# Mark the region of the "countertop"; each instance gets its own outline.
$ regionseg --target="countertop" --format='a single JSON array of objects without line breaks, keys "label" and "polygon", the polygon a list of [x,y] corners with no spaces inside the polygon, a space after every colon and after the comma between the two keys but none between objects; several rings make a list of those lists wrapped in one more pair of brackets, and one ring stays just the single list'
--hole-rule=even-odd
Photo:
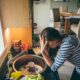
[{"label": "countertop", "polygon": [[0,57],[0,69],[2,65],[7,56],[9,51],[11,47],[11,44],[10,44],[6,46],[1,56]]}]

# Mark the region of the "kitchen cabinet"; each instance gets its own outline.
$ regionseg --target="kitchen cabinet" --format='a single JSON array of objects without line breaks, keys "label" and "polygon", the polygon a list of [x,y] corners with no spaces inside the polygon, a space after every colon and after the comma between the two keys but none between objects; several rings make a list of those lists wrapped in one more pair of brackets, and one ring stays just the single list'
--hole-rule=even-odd
[{"label": "kitchen cabinet", "polygon": [[30,23],[29,14],[29,0],[1,0],[1,14],[3,25],[3,27],[30,27]]},{"label": "kitchen cabinet", "polygon": [[3,30],[4,40],[5,44],[9,44],[11,42],[15,40],[22,40],[22,41],[30,44],[31,46],[32,44],[32,26],[31,22],[32,20],[30,18],[30,0],[0,0],[1,12],[1,18]]}]

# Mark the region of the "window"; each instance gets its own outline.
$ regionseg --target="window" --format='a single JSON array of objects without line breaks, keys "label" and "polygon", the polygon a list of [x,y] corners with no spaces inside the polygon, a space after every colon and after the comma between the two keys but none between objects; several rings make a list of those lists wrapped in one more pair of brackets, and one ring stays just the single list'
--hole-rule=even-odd
[{"label": "window", "polygon": [[1,25],[1,20],[0,22],[0,56],[1,56],[4,49],[4,45],[3,38]]}]

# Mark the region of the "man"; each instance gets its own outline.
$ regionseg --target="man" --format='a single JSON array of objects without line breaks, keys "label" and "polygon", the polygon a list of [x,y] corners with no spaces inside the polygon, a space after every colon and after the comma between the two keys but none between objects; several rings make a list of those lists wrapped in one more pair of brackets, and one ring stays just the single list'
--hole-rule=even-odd
[{"label": "man", "polygon": [[[70,80],[80,80],[80,43],[78,39],[75,35],[71,35],[64,37],[55,29],[51,27],[47,27],[49,28],[45,28],[41,33],[40,37],[41,51],[43,52],[41,52],[45,61],[49,67],[50,67],[53,72],[57,71],[63,64],[66,60],[67,60],[72,63],[75,67],[74,71],[73,72],[72,76]],[[56,57],[54,61],[51,60],[49,56],[48,50],[50,49],[48,48],[57,48],[55,47],[59,47],[58,52],[56,55]]]}]

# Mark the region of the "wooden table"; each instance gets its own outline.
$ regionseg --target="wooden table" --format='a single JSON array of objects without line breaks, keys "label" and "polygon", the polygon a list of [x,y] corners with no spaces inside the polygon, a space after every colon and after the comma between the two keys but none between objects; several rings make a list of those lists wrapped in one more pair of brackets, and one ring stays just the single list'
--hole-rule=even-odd
[{"label": "wooden table", "polygon": [[68,34],[68,33],[70,29],[70,19],[74,18],[79,19],[80,19],[80,14],[72,13],[65,12],[61,12],[60,14],[63,18],[64,16],[65,21],[64,30],[64,34]]},{"label": "wooden table", "polygon": [[80,14],[74,13],[65,12],[61,12],[60,15],[65,17],[76,16],[80,16]]}]

